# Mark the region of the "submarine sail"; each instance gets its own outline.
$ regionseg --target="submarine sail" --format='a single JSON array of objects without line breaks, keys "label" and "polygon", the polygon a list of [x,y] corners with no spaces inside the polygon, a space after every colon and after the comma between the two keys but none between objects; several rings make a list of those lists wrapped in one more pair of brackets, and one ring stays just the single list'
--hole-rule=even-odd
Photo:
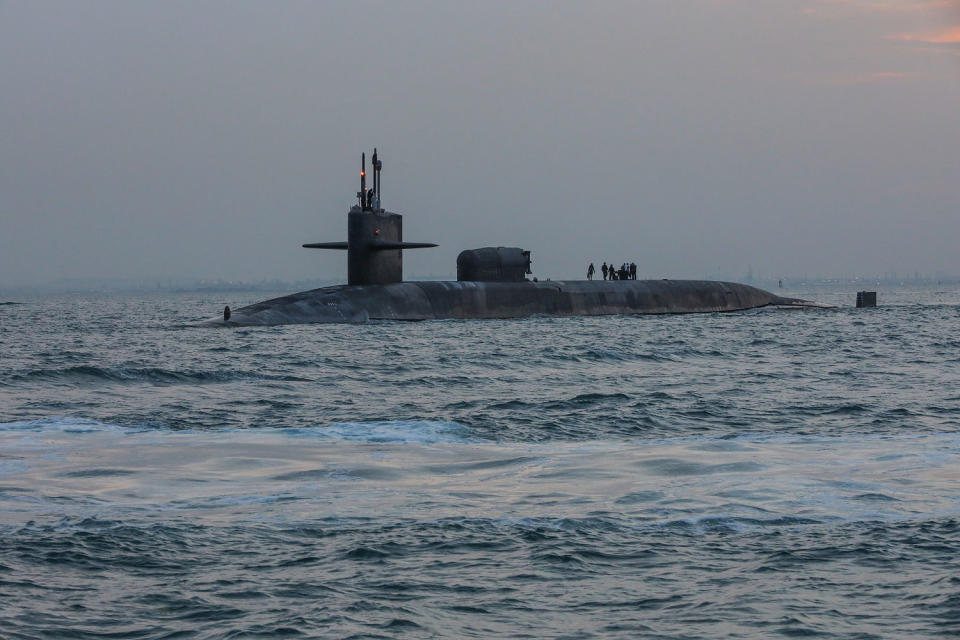
[{"label": "submarine sail", "polygon": [[308,243],[301,245],[305,248],[347,250],[348,285],[370,285],[385,284],[402,281],[402,249],[409,249],[437,247],[435,243],[422,243],[404,242],[402,238],[402,215],[383,210],[380,193],[380,177],[382,162],[375,147],[372,157],[373,186],[369,191],[366,187],[366,158],[364,152],[361,159],[360,189],[357,193],[358,204],[353,206],[348,213],[348,230],[346,242]]}]

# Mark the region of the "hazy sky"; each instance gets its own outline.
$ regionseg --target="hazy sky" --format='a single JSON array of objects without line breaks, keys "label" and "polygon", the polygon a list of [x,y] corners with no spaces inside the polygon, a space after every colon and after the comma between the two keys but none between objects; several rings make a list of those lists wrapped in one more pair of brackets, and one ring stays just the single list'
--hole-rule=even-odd
[{"label": "hazy sky", "polygon": [[458,251],[491,244],[531,248],[537,276],[581,278],[587,262],[636,260],[642,277],[742,275],[748,267],[767,275],[914,272],[960,274],[960,0],[654,0],[627,2],[423,2],[249,2],[239,1],[57,2],[0,0],[0,285],[39,283],[62,277],[346,278],[345,254],[299,248],[303,242],[346,240],[346,212],[357,190],[360,152],[378,146],[384,161],[383,192],[385,207],[405,215],[405,240],[439,242],[440,248],[405,252],[406,275],[453,275]]}]

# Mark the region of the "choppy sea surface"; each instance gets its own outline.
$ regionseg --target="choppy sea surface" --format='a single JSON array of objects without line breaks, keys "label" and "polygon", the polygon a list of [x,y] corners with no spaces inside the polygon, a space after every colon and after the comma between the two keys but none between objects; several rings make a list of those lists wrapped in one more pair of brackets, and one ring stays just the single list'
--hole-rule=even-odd
[{"label": "choppy sea surface", "polygon": [[222,310],[269,297],[263,294],[36,297],[0,306],[0,638],[546,638],[936,638],[960,635],[960,290],[953,288],[880,290],[880,308],[854,309],[854,291],[784,291],[843,306],[826,310],[770,310],[685,316],[627,316],[210,329],[192,325]]}]

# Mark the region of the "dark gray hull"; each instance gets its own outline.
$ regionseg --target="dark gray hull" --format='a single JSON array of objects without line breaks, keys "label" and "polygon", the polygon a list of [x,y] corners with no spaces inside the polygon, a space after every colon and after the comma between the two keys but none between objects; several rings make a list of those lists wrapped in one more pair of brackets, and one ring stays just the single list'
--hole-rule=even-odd
[{"label": "dark gray hull", "polygon": [[622,281],[466,282],[403,282],[375,285],[340,285],[302,292],[261,302],[234,310],[228,322],[220,318],[209,320],[209,324],[232,325],[266,325],[312,323],[354,323],[372,320],[487,319],[547,315],[672,314],[730,312],[774,305],[800,307],[825,305],[792,298],[784,298],[751,286],[727,282],[684,280]]}]

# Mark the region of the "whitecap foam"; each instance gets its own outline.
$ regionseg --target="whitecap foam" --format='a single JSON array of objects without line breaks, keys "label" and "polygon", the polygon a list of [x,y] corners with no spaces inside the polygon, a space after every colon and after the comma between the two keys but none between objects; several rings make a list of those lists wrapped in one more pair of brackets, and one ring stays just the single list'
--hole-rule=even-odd
[{"label": "whitecap foam", "polygon": [[23,432],[37,432],[50,431],[68,433],[111,432],[117,433],[136,432],[143,429],[132,429],[128,427],[82,418],[72,417],[50,417],[41,419],[0,423],[0,431]]},{"label": "whitecap foam", "polygon": [[311,427],[228,429],[173,429],[159,425],[122,425],[77,417],[59,416],[39,419],[0,423],[0,432],[11,432],[108,433],[128,434],[149,433],[169,433],[219,436],[228,434],[251,435],[277,435],[301,438],[317,438],[358,442],[411,444],[454,443],[478,443],[487,441],[473,436],[469,428],[456,422],[403,420],[360,422],[341,422]]},{"label": "whitecap foam", "polygon": [[280,429],[275,432],[295,437],[316,437],[340,440],[379,443],[414,443],[421,444],[486,442],[481,439],[473,437],[469,428],[456,422],[436,421],[415,421],[398,420],[394,421],[352,422],[334,423],[328,426],[317,427]]}]

